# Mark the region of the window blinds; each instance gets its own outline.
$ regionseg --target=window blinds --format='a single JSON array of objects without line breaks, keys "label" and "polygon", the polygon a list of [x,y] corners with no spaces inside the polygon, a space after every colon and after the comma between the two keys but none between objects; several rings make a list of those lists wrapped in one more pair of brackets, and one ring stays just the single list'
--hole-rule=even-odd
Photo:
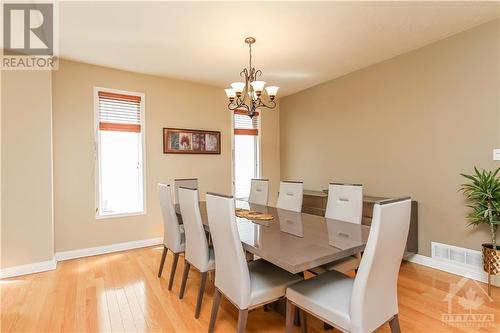
[{"label": "window blinds", "polygon": [[259,119],[259,113],[256,113],[254,117],[250,118],[247,113],[247,111],[241,110],[234,110],[234,135],[251,135],[256,136],[258,135]]},{"label": "window blinds", "polygon": [[99,91],[98,94],[99,120],[99,129],[107,131],[136,132],[141,132],[141,97],[139,96],[128,95]]}]

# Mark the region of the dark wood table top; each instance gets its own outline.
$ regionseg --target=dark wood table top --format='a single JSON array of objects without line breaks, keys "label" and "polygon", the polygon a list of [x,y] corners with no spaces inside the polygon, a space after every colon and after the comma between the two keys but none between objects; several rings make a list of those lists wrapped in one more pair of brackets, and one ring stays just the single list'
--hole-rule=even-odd
[{"label": "dark wood table top", "polygon": [[[253,221],[243,218],[236,217],[240,237],[244,249],[249,252],[270,262],[292,273],[298,273],[340,259],[344,258],[364,250],[369,233],[370,226],[359,225],[309,214],[290,211],[268,206],[255,205],[241,200],[235,200],[235,207],[272,214],[275,219],[268,221]],[[200,202],[200,213],[205,226],[209,231],[205,202]],[[176,212],[180,214],[179,206],[175,205]]]}]

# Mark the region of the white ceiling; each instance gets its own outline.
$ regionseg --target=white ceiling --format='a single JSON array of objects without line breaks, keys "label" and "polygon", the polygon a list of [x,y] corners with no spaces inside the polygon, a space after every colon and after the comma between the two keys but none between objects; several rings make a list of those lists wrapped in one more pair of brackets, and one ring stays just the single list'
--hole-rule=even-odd
[{"label": "white ceiling", "polygon": [[470,2],[252,2],[197,2],[61,2],[59,6],[60,18],[60,57],[69,59],[126,70],[188,80],[223,87],[239,79],[239,72],[248,62],[248,50],[243,38],[250,35],[257,38],[253,53],[254,65],[263,71],[262,79],[270,84],[282,86],[281,96],[293,93],[353,71],[395,56],[499,17],[499,2]]}]

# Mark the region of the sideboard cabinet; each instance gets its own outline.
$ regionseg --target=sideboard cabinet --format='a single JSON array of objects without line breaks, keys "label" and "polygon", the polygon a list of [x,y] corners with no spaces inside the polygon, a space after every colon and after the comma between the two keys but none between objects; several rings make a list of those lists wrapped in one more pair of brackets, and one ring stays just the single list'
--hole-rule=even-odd
[{"label": "sideboard cabinet", "polygon": [[[324,216],[326,209],[328,195],[327,190],[321,191],[304,190],[302,212],[310,214]],[[411,206],[411,210],[410,225],[407,243],[407,252],[418,253],[418,204],[416,201],[412,201]],[[370,196],[363,196],[363,201],[362,224],[371,225],[371,222],[373,214],[373,207],[376,202],[387,199],[386,197]]]}]

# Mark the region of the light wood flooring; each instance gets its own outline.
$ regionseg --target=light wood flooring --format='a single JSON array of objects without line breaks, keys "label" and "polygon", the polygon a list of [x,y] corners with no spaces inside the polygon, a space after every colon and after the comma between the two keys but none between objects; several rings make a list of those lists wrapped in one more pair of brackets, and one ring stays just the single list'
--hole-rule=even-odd
[{"label": "light wood flooring", "polygon": [[[179,301],[178,294],[183,266],[183,257],[180,258],[173,289],[169,293],[167,286],[172,257],[169,252],[161,280],[156,276],[163,247],[159,246],[59,262],[56,270],[47,272],[1,280],[1,332],[207,332],[214,289],[213,282],[209,281],[204,298],[200,319],[193,319],[200,274],[194,270],[190,272],[184,299]],[[482,292],[487,286],[460,277],[404,261],[400,271],[398,290],[400,311],[399,315],[402,332],[500,332],[500,288],[493,288],[493,301]],[[262,308],[249,312],[247,332],[284,332],[285,318],[273,311],[265,312]],[[223,300],[219,310],[215,332],[234,332],[236,327],[237,311],[229,302]],[[449,313],[475,315],[455,328],[442,323],[442,316]],[[309,332],[324,332],[322,322],[308,317]],[[449,303],[445,300],[450,290],[457,283],[461,287]],[[376,332],[390,332],[388,323]],[[481,318],[493,318],[493,322],[481,322]],[[487,317],[478,316],[485,313]]]}]

